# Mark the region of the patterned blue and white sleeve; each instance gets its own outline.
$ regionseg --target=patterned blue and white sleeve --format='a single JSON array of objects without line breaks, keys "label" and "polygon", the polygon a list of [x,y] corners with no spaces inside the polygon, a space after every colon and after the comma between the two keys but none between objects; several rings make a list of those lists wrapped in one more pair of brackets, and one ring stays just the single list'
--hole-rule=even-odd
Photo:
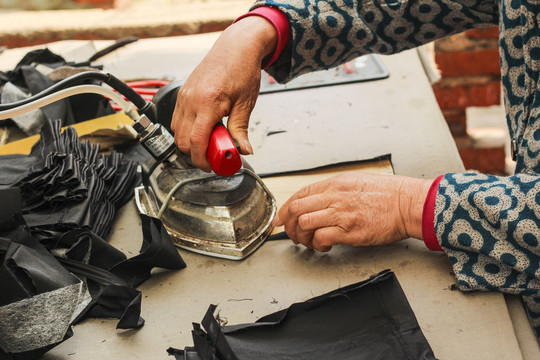
[{"label": "patterned blue and white sleeve", "polygon": [[424,44],[445,36],[481,26],[496,24],[498,20],[497,9],[497,2],[492,0],[358,0],[318,1],[312,0],[259,0],[252,7],[268,6],[277,8],[288,17],[290,29],[290,45],[282,55],[267,71],[279,82],[286,82],[299,75],[312,71],[330,68],[364,54],[372,53],[389,54],[395,53]]},{"label": "patterned blue and white sleeve", "polygon": [[500,292],[523,295],[529,317],[538,338],[540,337],[540,178],[536,175],[518,174],[508,177],[503,177],[470,173],[463,174],[446,174],[440,182],[435,203],[435,232],[441,246],[450,259],[461,290],[466,291],[476,290]]}]

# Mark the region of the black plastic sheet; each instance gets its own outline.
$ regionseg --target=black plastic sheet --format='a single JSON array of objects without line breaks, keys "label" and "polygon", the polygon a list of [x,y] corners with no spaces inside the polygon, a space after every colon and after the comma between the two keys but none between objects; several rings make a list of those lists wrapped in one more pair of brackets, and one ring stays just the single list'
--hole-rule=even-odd
[{"label": "black plastic sheet", "polygon": [[80,141],[74,129],[68,127],[62,134],[60,130],[61,123],[57,121],[51,122],[47,121],[42,130],[40,139],[35,145],[29,155],[12,155],[0,156],[0,188],[19,187],[22,191],[24,207],[23,214],[34,235],[44,238],[51,238],[71,229],[88,228],[101,237],[106,237],[109,231],[117,209],[131,198],[134,186],[140,182],[140,177],[136,170],[137,164],[131,161],[125,161],[120,153],[99,154],[99,146]]},{"label": "black plastic sheet", "polygon": [[[61,134],[59,121],[45,123],[40,138],[29,155],[16,155],[0,156],[0,236],[0,310],[18,319],[20,325],[12,329],[10,324],[3,327],[0,318],[0,332],[17,333],[23,328],[28,328],[25,334],[14,338],[19,345],[0,344],[0,354],[18,359],[33,359],[71,335],[69,325],[88,317],[118,318],[117,329],[141,328],[145,321],[140,317],[141,305],[141,293],[135,287],[150,278],[152,268],[181,269],[186,266],[160,220],[141,214],[142,241],[139,255],[129,258],[105,240],[111,228],[117,210],[132,197],[134,188],[140,181],[135,162],[125,160],[121,153],[99,154],[99,147],[86,142],[81,143],[75,131],[69,127]],[[28,318],[44,321],[48,317],[39,313],[41,300],[53,312],[58,311],[58,322],[43,326],[51,326],[51,332],[61,331],[49,340],[39,339],[30,344],[25,343],[24,338],[33,339],[34,332]],[[54,297],[55,291],[66,291],[72,298],[71,314],[63,314],[66,310],[61,298]],[[33,318],[17,313],[18,304],[27,300],[32,303]],[[55,308],[54,301],[60,302]]]},{"label": "black plastic sheet", "polygon": [[[24,220],[20,214],[20,197],[18,189],[0,190],[0,198],[3,208],[0,212],[0,282],[2,290],[0,294],[0,307],[2,315],[0,322],[0,358],[33,359],[38,357],[52,347],[70,337],[72,333],[70,326],[70,317],[76,310],[78,297],[76,293],[80,290],[80,280],[64,268],[60,264],[38,241],[33,238],[25,225]],[[32,324],[24,324],[28,314],[20,314],[7,306],[36,296],[36,295],[61,291],[67,289],[64,294],[60,294],[65,302],[61,307],[65,311],[71,311],[66,320],[65,314],[53,317],[55,321],[50,330],[49,338],[45,338],[39,334],[32,333]],[[38,302],[28,304],[25,308],[31,310],[42,305]],[[71,300],[63,295],[73,295],[75,291],[75,295]],[[55,297],[43,298],[48,302]],[[55,307],[48,304],[48,310]],[[37,308],[38,313],[43,309]],[[17,333],[24,334],[17,337]]]},{"label": "black plastic sheet", "polygon": [[[110,46],[97,52],[86,61],[76,63],[66,61],[63,57],[52,52],[48,49],[39,49],[30,51],[21,59],[14,69],[0,73],[0,95],[3,91],[3,85],[9,82],[24,93],[30,95],[34,95],[52,86],[56,82],[38,70],[38,65],[43,65],[51,69],[57,69],[65,68],[87,70],[91,68],[101,70],[102,66],[91,66],[92,62],[113,51],[138,40],[134,36],[120,39]],[[62,125],[65,126],[115,113],[108,99],[100,95],[94,94],[79,94],[53,103],[44,107],[39,111],[50,121],[60,120]],[[0,120],[0,125],[4,126],[13,124],[13,120]],[[84,83],[100,85],[102,82],[91,80]],[[40,121],[36,117],[35,121],[38,126]]]},{"label": "black plastic sheet", "polygon": [[[0,72],[0,93],[4,84],[10,82],[25,93],[30,95],[34,95],[52,86],[55,82],[38,70],[36,66],[40,64],[44,65],[52,69],[56,69],[64,66],[79,67],[83,66],[86,67],[90,64],[88,62],[77,64],[65,61],[62,57],[52,52],[48,49],[40,49],[31,51],[25,55],[12,71]],[[80,94],[69,98],[57,101],[42,108],[41,111],[48,121],[60,120],[63,126],[68,125],[115,113],[110,105],[108,100],[102,96],[94,94]],[[4,125],[8,121],[0,120],[0,124]],[[101,84],[94,80],[93,84]],[[100,68],[96,66],[96,71]]]},{"label": "black plastic sheet", "polygon": [[193,336],[194,346],[180,350],[171,348],[167,351],[177,359],[201,360],[228,359],[320,359],[386,359],[401,360],[436,359],[420,328],[397,279],[391,270],[385,270],[365,281],[339,289],[301,303],[295,303],[287,309],[268,315],[251,324],[220,326],[213,314],[216,306],[211,305],[202,322],[204,329],[198,324],[194,324]]},{"label": "black plastic sheet", "polygon": [[[24,339],[14,337],[19,345],[4,343],[0,338],[0,358],[34,359],[72,335],[70,325],[88,317],[109,318],[119,318],[117,329],[140,328],[145,322],[140,316],[141,306],[141,292],[133,288],[151,277],[151,270],[156,267],[173,270],[185,268],[185,264],[159,220],[142,214],[143,244],[139,255],[130,258],[87,229],[70,230],[58,238],[53,238],[37,240],[31,233],[22,216],[17,213],[18,205],[13,194],[17,189],[0,189],[0,201],[14,211],[10,214],[0,213],[0,284],[2,288],[0,295],[0,312],[9,314],[21,324],[0,321],[0,334],[19,332],[25,334]],[[26,314],[17,314],[15,310],[5,310],[7,306],[24,301],[32,303],[31,310],[37,313],[32,319],[41,319],[39,312],[41,308],[58,309],[56,322],[36,324],[40,332],[49,325],[51,331],[62,331],[51,344],[33,332],[31,324],[25,324]],[[46,297],[36,300],[37,295],[46,295],[61,289],[73,297],[69,300],[64,297]],[[70,305],[70,313],[65,315],[67,301]],[[28,344],[24,343],[25,338],[35,343]],[[27,327],[26,333],[19,329]]]}]

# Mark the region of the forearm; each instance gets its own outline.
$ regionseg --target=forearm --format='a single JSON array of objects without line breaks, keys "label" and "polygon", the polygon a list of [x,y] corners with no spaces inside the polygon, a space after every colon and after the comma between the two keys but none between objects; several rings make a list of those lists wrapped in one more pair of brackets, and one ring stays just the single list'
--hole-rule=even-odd
[{"label": "forearm", "polygon": [[287,81],[303,73],[332,67],[364,54],[372,53],[391,54],[429,42],[448,35],[475,27],[481,24],[497,23],[497,2],[489,3],[485,1],[461,2],[433,2],[427,14],[418,9],[423,3],[417,0],[395,3],[394,7],[384,2],[358,1],[345,2],[339,1],[325,1],[313,2],[308,5],[302,0],[263,0],[255,2],[254,7],[268,6],[277,8],[287,16],[290,27],[290,45],[284,54],[268,71],[280,82]]},{"label": "forearm", "polygon": [[[243,46],[249,46],[253,51],[254,58],[261,62],[261,67],[263,61],[275,52],[278,40],[276,29],[272,23],[263,17],[259,16],[247,16],[241,18],[231,25],[224,31],[220,40],[226,46],[237,43]],[[236,50],[231,47],[231,52]]]}]

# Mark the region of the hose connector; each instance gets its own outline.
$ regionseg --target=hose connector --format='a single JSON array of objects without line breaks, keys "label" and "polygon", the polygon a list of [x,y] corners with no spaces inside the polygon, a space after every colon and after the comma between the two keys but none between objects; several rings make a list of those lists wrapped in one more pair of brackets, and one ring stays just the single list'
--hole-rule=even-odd
[{"label": "hose connector", "polygon": [[138,120],[133,123],[132,127],[137,132],[139,141],[146,150],[159,162],[167,158],[175,151],[176,147],[173,136],[160,124],[153,124],[146,115],[141,115]]}]

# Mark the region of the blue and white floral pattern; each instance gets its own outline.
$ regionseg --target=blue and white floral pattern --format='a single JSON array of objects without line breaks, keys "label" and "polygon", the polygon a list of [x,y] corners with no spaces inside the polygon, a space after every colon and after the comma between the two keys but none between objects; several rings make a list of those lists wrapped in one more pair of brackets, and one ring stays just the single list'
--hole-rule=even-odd
[{"label": "blue and white floral pattern", "polygon": [[280,9],[288,17],[291,35],[290,46],[268,70],[281,83],[307,72],[332,67],[366,53],[392,54],[429,42],[439,38],[470,29],[498,24],[500,31],[501,70],[507,119],[510,135],[517,143],[517,159],[516,174],[507,178],[477,174],[446,174],[440,184],[435,207],[435,229],[439,242],[451,260],[461,290],[498,291],[523,295],[533,328],[540,339],[540,103],[539,80],[540,72],[540,29],[539,24],[540,2],[521,0],[342,0],[335,1],[312,0],[260,0],[254,6],[271,6]]}]

